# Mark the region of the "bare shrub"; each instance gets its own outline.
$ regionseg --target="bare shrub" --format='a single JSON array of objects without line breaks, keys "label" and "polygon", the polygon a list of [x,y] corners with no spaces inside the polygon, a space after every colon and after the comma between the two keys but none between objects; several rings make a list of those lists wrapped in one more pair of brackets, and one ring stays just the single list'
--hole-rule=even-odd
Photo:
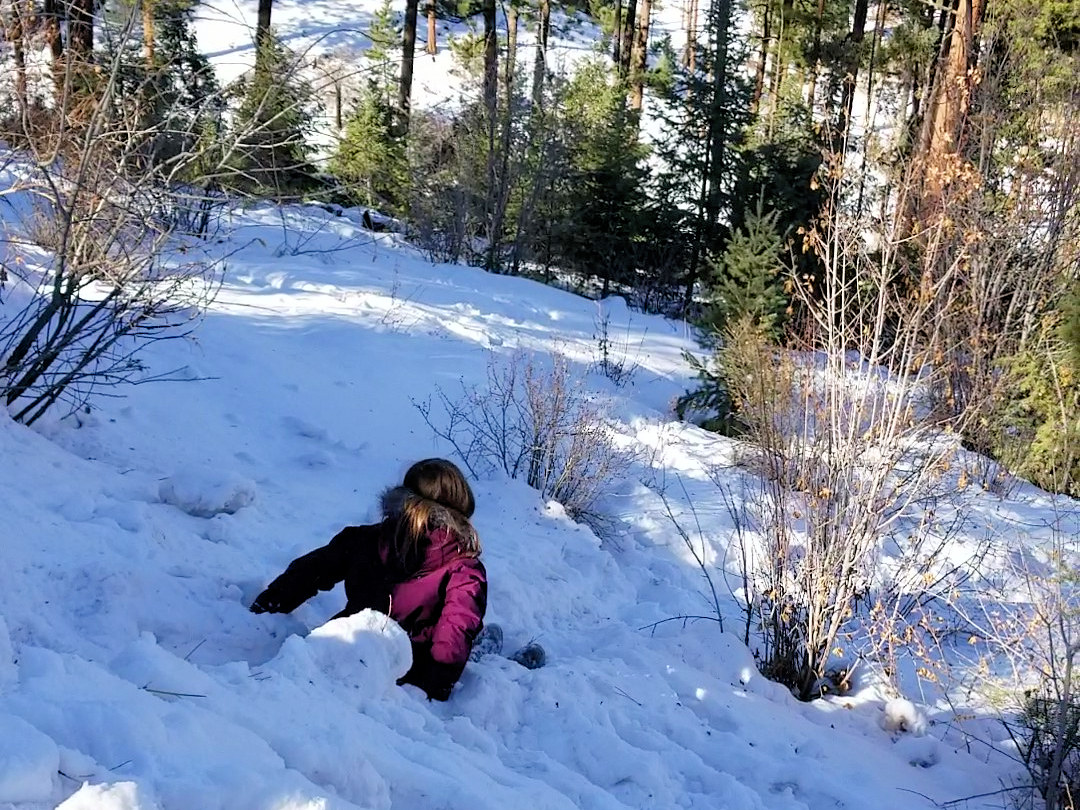
[{"label": "bare shrub", "polygon": [[145,375],[136,354],[150,342],[185,335],[217,290],[222,263],[207,256],[198,243],[180,241],[175,221],[199,192],[179,182],[203,156],[196,150],[184,151],[159,164],[153,160],[153,145],[165,135],[179,139],[196,124],[190,109],[172,109],[150,114],[150,83],[132,96],[122,86],[123,64],[119,55],[110,64],[90,66],[69,58],[63,64],[53,111],[10,118],[0,138],[19,147],[6,168],[9,181],[5,194],[13,215],[5,216],[0,267],[10,286],[0,314],[0,397],[16,419],[31,424],[59,401],[78,408],[98,389]]},{"label": "bare shrub", "polygon": [[976,598],[952,601],[951,606],[963,619],[972,654],[967,661],[969,688],[984,695],[998,710],[1013,749],[1007,752],[1017,758],[1026,770],[1031,790],[1045,802],[1046,810],[1076,810],[1080,805],[1080,538],[1075,512],[1058,515],[1053,524],[1043,528],[1025,526],[1025,537],[1032,539],[1019,549],[998,536],[995,548],[1007,562],[996,582],[987,582]]},{"label": "bare shrub", "polygon": [[[597,357],[594,366],[619,389],[630,383],[639,367],[636,357],[631,355],[631,350],[628,325],[627,334],[620,338],[611,334],[610,323],[610,313],[604,310],[603,301],[597,300],[597,313],[594,319],[594,333],[593,337],[596,342]],[[636,348],[639,353],[644,339],[644,335]]]},{"label": "bare shrub", "polygon": [[[807,247],[820,255],[821,279],[792,279],[790,287],[803,315],[802,330],[782,349],[746,321],[730,327],[718,359],[750,448],[750,465],[761,483],[747,493],[751,548],[744,551],[751,595],[746,604],[764,640],[759,660],[765,674],[789,685],[803,700],[815,697],[834,680],[829,674],[852,656],[845,644],[866,621],[860,612],[878,603],[877,622],[896,616],[902,605],[917,605],[929,577],[950,580],[962,573],[941,564],[943,545],[918,525],[924,508],[956,487],[947,472],[959,444],[950,431],[958,425],[956,414],[941,415],[930,406],[931,394],[945,386],[947,369],[931,362],[945,351],[939,318],[960,300],[957,290],[966,255],[961,245],[947,266],[921,276],[923,288],[903,295],[897,255],[902,243],[886,241],[873,256],[867,252],[856,223],[848,221],[833,196],[821,227],[806,235]],[[907,584],[883,582],[879,567],[885,546],[910,532],[914,520],[909,565],[925,573]]]},{"label": "bare shrub", "polygon": [[573,518],[587,520],[598,517],[592,508],[606,483],[627,471],[633,456],[617,447],[603,405],[586,391],[581,380],[573,376],[567,359],[559,354],[552,355],[549,362],[542,362],[534,355],[520,351],[503,360],[492,354],[488,362],[486,387],[472,388],[461,382],[461,393],[454,398],[438,387],[434,398],[415,404],[436,435],[450,443],[474,477],[499,471],[515,479],[521,478],[547,498],[557,500]]}]

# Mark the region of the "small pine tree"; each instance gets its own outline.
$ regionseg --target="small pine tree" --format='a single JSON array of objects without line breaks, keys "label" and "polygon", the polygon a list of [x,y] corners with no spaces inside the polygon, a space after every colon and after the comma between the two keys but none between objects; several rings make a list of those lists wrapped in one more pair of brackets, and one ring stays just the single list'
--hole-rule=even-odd
[{"label": "small pine tree", "polygon": [[310,86],[298,76],[296,59],[274,36],[270,36],[262,47],[253,72],[239,83],[237,88],[241,101],[233,124],[237,158],[233,161],[234,181],[239,188],[257,193],[299,193],[307,183],[310,173],[306,138],[312,127],[313,94]]},{"label": "small pine tree", "polygon": [[381,105],[391,107],[396,97],[400,56],[398,52],[401,46],[402,26],[398,13],[393,10],[390,0],[385,0],[375,13],[367,33],[370,45],[363,55],[366,62],[370,64],[370,80],[365,90],[378,92],[378,100]]},{"label": "small pine tree", "polygon": [[788,302],[780,276],[782,268],[780,255],[785,240],[777,228],[778,212],[765,212],[760,199],[757,208],[747,212],[743,225],[732,234],[720,256],[711,260],[712,274],[712,307],[708,317],[713,326],[722,328],[744,318],[770,336],[775,336]]},{"label": "small pine tree", "polygon": [[362,93],[355,109],[346,126],[344,135],[330,163],[330,170],[335,176],[349,183],[356,198],[363,205],[383,208],[398,214],[408,197],[407,192],[409,172],[404,141],[393,133],[393,109],[380,92],[376,84],[372,81]]}]

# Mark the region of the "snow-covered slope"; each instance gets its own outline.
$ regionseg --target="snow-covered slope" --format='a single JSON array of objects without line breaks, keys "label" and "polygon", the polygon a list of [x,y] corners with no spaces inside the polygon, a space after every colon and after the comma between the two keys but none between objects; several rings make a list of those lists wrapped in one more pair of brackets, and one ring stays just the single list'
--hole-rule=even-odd
[{"label": "snow-covered slope", "polygon": [[[875,689],[804,705],[756,673],[749,650],[711,621],[654,623],[670,617],[708,612],[707,587],[649,487],[647,462],[687,481],[715,559],[722,559],[731,531],[725,511],[708,498],[702,470],[732,451],[732,443],[670,419],[669,401],[689,383],[680,351],[693,345],[683,324],[627,311],[618,301],[602,304],[638,367],[631,384],[619,390],[593,370],[598,304],[530,281],[424,262],[410,249],[315,208],[262,208],[238,216],[225,288],[192,341],[156,344],[146,356],[152,374],[178,369],[189,381],[132,387],[88,413],[27,429],[0,415],[0,810],[236,810],[556,808],[917,808],[997,788],[1002,761],[972,755],[949,736],[948,714],[934,715],[924,737],[882,728],[885,700]],[[489,359],[521,349],[567,355],[644,460],[610,485],[603,505],[616,524],[604,542],[516,480],[476,480],[477,516],[492,587],[488,619],[504,625],[508,647],[537,638],[549,652],[548,666],[532,672],[498,656],[471,663],[448,704],[429,703],[417,689],[392,685],[407,664],[398,628],[367,615],[322,626],[344,601],[340,592],[321,595],[290,616],[249,614],[249,600],[298,553],[322,544],[342,526],[373,519],[377,493],[417,458],[444,453],[414,405],[442,388],[482,384]],[[1047,502],[1027,491],[1004,508],[1028,514]],[[739,611],[722,587],[722,607],[731,625]]]}]

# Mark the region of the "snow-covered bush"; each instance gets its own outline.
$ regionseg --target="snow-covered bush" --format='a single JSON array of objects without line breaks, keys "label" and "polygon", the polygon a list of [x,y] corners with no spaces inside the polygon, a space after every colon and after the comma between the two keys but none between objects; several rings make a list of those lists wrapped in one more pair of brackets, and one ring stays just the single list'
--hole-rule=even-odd
[{"label": "snow-covered bush", "polygon": [[501,361],[495,354],[489,358],[486,388],[471,388],[462,383],[462,391],[456,398],[437,388],[436,405],[430,400],[415,404],[437,436],[450,443],[474,477],[500,471],[513,479],[521,478],[545,497],[559,501],[574,519],[593,518],[592,507],[605,484],[627,468],[633,459],[614,444],[603,404],[585,390],[582,380],[573,376],[566,358],[555,353],[546,364],[534,356],[520,351]]}]

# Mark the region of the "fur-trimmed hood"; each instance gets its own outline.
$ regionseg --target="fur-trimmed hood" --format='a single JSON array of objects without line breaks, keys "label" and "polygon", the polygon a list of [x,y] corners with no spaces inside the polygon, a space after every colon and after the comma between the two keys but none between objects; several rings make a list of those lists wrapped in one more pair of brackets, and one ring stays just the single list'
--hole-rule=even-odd
[{"label": "fur-trimmed hood", "polygon": [[427,541],[418,550],[423,560],[422,567],[440,564],[447,554],[463,554],[476,557],[480,552],[480,545],[476,532],[468,518],[457,511],[437,501],[425,498],[405,486],[398,485],[385,489],[380,495],[380,507],[384,521],[389,521],[400,526],[400,522],[405,518],[410,502],[422,504],[427,510]]}]

